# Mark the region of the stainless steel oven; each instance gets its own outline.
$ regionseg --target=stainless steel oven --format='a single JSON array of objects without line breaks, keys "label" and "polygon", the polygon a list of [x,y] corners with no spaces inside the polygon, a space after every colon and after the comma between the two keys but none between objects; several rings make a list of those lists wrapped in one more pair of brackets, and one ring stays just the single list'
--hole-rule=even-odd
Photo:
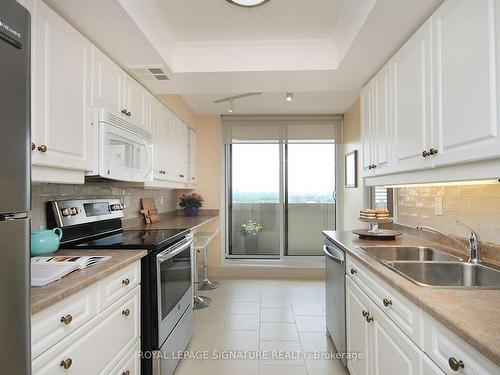
[{"label": "stainless steel oven", "polygon": [[193,240],[192,235],[188,235],[185,239],[157,254],[156,259],[158,315],[158,342],[161,347],[183,315],[186,310],[192,306],[192,286],[191,263],[192,246]]}]

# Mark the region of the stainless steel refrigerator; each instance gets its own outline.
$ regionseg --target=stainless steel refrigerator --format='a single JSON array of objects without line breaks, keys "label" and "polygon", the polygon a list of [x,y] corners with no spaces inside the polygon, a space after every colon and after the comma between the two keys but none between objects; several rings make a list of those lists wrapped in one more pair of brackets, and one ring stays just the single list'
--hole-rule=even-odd
[{"label": "stainless steel refrigerator", "polygon": [[0,0],[0,370],[2,374],[22,375],[31,374],[30,311],[30,208],[31,204],[30,189],[30,152],[31,147],[30,134],[30,16],[28,11],[14,0]]}]

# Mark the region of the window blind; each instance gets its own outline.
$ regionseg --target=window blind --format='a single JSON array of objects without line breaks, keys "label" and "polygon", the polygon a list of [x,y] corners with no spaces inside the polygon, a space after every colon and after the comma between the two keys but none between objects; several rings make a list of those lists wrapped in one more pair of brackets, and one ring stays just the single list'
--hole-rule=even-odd
[{"label": "window blind", "polygon": [[225,144],[242,143],[278,143],[307,142],[317,141],[320,142],[331,142],[340,143],[342,120],[342,115],[335,115],[331,116],[222,116],[223,124],[223,141]]}]

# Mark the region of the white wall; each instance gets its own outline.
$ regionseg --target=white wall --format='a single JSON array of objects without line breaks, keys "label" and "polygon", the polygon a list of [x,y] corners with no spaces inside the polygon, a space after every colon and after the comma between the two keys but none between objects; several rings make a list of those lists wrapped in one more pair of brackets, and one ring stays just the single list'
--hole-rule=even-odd
[{"label": "white wall", "polygon": [[[358,151],[358,188],[344,188],[343,198],[344,198],[343,217],[343,230],[350,230],[358,228],[362,228],[366,226],[358,220],[359,214],[359,210],[363,208],[364,196],[363,179],[360,177],[362,156],[360,126],[360,102],[359,98],[344,114],[343,143],[343,157],[342,164],[346,154],[354,150]],[[342,174],[341,186],[344,187],[344,177]]]}]

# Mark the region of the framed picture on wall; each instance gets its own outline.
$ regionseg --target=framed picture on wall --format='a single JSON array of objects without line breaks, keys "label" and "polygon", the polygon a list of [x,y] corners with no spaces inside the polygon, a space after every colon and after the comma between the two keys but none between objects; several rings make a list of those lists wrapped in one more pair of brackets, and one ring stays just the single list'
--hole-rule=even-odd
[{"label": "framed picture on wall", "polygon": [[357,171],[357,150],[355,150],[345,155],[345,188],[357,188],[357,178],[358,180]]}]

